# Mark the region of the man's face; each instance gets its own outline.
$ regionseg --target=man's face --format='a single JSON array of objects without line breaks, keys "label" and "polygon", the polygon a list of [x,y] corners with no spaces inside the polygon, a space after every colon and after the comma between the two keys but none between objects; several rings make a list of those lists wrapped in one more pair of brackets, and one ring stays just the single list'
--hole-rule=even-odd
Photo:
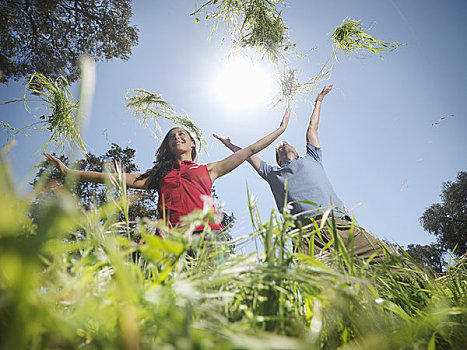
[{"label": "man's face", "polygon": [[296,150],[293,146],[289,144],[285,141],[280,141],[276,146],[276,150],[278,161],[279,164],[283,164],[284,162],[289,161],[298,157],[298,154]]}]

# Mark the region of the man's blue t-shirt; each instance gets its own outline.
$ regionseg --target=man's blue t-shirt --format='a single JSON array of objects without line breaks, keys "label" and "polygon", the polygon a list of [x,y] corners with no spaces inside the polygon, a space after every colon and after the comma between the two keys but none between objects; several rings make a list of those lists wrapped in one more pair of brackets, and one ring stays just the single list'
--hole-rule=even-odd
[{"label": "man's blue t-shirt", "polygon": [[259,173],[269,184],[273,193],[278,209],[281,211],[284,205],[285,195],[284,187],[287,178],[287,202],[307,200],[317,204],[317,206],[307,203],[292,203],[291,213],[295,215],[299,213],[298,220],[309,216],[313,217],[319,215],[331,206],[336,206],[340,209],[334,210],[335,215],[342,216],[344,211],[344,206],[342,202],[335,193],[322,165],[322,150],[307,142],[305,155],[279,166],[272,166],[261,161]]}]

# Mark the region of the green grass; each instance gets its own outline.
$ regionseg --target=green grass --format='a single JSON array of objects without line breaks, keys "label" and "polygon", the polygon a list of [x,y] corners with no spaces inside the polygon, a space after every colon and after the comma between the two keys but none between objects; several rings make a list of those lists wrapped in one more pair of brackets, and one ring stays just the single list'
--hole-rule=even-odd
[{"label": "green grass", "polygon": [[[311,256],[294,253],[291,244],[300,229],[286,230],[293,218],[272,213],[269,220],[260,220],[257,209],[250,199],[250,207],[255,233],[234,243],[241,246],[246,240],[259,239],[265,248],[263,253],[226,255],[227,247],[220,243],[202,244],[203,236],[190,235],[189,226],[209,219],[212,213],[200,211],[186,220],[188,232],[170,230],[159,221],[142,220],[132,229],[117,213],[127,210],[128,202],[120,182],[115,184],[121,191],[121,199],[83,213],[75,199],[65,190],[42,199],[31,218],[33,193],[25,197],[17,193],[6,161],[2,155],[0,172],[0,349],[80,348],[89,349],[311,349],[340,347],[363,349],[460,349],[466,344],[467,298],[467,271],[465,258],[459,260],[441,276],[430,276],[417,269],[410,269],[405,257],[395,255],[386,263],[377,265],[365,264],[343,250],[332,253],[325,262]],[[152,234],[156,227],[164,231],[164,239]],[[133,236],[143,236],[144,243],[134,241]],[[189,258],[186,254],[191,249],[197,258]]]}]

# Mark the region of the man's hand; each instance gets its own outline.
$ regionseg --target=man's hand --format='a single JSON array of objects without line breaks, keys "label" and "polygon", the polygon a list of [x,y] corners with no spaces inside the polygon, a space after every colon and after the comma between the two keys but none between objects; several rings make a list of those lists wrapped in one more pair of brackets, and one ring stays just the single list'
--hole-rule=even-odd
[{"label": "man's hand", "polygon": [[315,100],[317,102],[322,102],[325,96],[332,90],[333,86],[332,84],[326,87],[326,85],[322,90],[317,96]]},{"label": "man's hand", "polygon": [[67,166],[60,161],[59,159],[48,153],[43,153],[46,158],[47,161],[52,164],[57,168],[64,174],[66,174],[68,171],[69,170]]},{"label": "man's hand", "polygon": [[231,146],[231,141],[229,137],[222,137],[214,133],[213,132],[213,136],[219,140],[225,145],[228,147],[230,144]]},{"label": "man's hand", "polygon": [[232,143],[229,137],[222,137],[214,133],[213,136],[219,140],[228,148],[232,151],[235,152],[241,148],[237,146]]}]

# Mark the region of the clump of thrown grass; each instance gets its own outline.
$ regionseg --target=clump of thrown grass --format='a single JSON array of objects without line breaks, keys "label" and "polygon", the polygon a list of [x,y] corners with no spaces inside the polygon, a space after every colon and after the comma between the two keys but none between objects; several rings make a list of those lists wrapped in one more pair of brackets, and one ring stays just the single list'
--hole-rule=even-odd
[{"label": "clump of thrown grass", "polygon": [[239,45],[242,47],[259,47],[268,57],[274,61],[280,57],[280,48],[287,48],[286,41],[286,28],[284,23],[278,12],[274,7],[274,3],[279,3],[279,1],[271,1],[257,0],[247,2],[245,10],[245,18],[241,29],[245,35],[240,36]]},{"label": "clump of thrown grass", "polygon": [[[289,39],[286,26],[277,7],[281,4],[286,3],[282,0],[250,0],[246,1],[232,0],[211,0],[206,2],[191,14],[196,16],[205,11],[206,14],[205,19],[214,19],[213,32],[223,23],[229,30],[233,44],[233,52],[240,48],[254,48],[269,58],[271,61],[276,62],[283,57],[283,52],[294,46]],[[195,21],[199,22],[199,18],[195,17]]]},{"label": "clump of thrown grass", "polygon": [[[86,150],[80,135],[80,127],[78,117],[78,103],[74,100],[69,88],[69,84],[65,77],[60,76],[55,79],[51,79],[40,73],[34,73],[27,77],[24,98],[5,102],[8,103],[24,101],[25,109],[29,112],[34,115],[33,109],[29,103],[38,101],[43,103],[47,109],[47,113],[39,117],[34,116],[40,120],[19,129],[2,121],[2,127],[7,131],[10,136],[18,134],[20,132],[26,133],[27,129],[39,129],[44,133],[50,133],[49,139],[36,153],[48,147],[51,142],[55,143],[61,150],[72,144],[79,147],[86,154]],[[27,94],[37,96],[38,100],[28,98]]]},{"label": "clump of thrown grass", "polygon": [[[132,110],[135,116],[140,123],[145,126],[149,126],[149,123],[154,117],[159,118],[169,118],[172,114],[174,110],[170,104],[162,98],[162,96],[156,93],[152,93],[143,89],[135,89],[126,94],[126,107]],[[132,96],[131,92],[134,93]]]},{"label": "clump of thrown grass", "polygon": [[[161,134],[162,134],[158,123],[159,118],[163,118],[183,127],[189,130],[198,139],[200,150],[207,144],[206,140],[203,137],[201,129],[195,125],[188,115],[182,116],[177,114],[175,110],[171,104],[163,99],[163,97],[159,94],[150,92],[143,89],[134,89],[127,93],[126,100],[126,107],[131,110],[140,124],[152,132],[155,138],[160,138]],[[152,123],[154,127],[151,126]]]},{"label": "clump of thrown grass", "polygon": [[319,73],[315,76],[311,78],[307,81],[303,83],[299,83],[299,71],[296,69],[291,69],[289,68],[284,70],[279,74],[278,81],[280,89],[277,99],[276,105],[283,104],[289,107],[297,95],[307,92],[312,92],[319,83],[324,80],[327,80],[332,70],[332,65],[328,66],[324,65]]},{"label": "clump of thrown grass", "polygon": [[298,69],[286,69],[280,73],[279,78],[280,91],[280,95],[277,103],[287,103],[288,107],[296,94],[300,93],[303,89],[303,85],[298,82]]},{"label": "clump of thrown grass", "polygon": [[393,51],[402,44],[395,42],[385,42],[374,38],[374,37],[367,33],[361,22],[347,18],[343,20],[343,24],[336,28],[332,34],[332,38],[334,43],[335,53],[339,50],[343,51],[346,55],[352,52],[361,52],[366,50],[379,56],[383,60],[382,53]]}]

